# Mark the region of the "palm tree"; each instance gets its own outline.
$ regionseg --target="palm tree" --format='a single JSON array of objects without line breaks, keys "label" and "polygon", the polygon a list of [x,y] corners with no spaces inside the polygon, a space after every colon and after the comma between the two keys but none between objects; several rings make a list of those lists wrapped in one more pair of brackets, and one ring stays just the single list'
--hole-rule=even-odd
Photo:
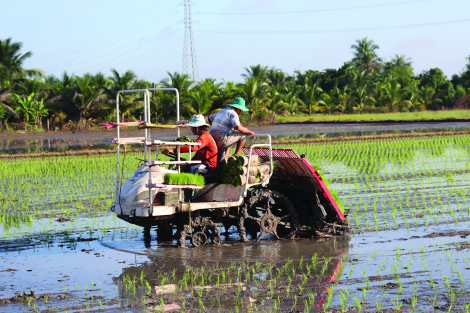
[{"label": "palm tree", "polygon": [[239,93],[239,89],[237,85],[232,81],[228,81],[223,80],[223,84],[221,88],[222,93],[221,98],[224,101],[228,99],[234,99]]},{"label": "palm tree", "polygon": [[68,75],[66,71],[65,70],[62,76],[62,79],[59,80],[59,86],[60,90],[63,90],[67,88],[70,88],[71,86],[75,81],[75,76],[74,74]]},{"label": "palm tree", "polygon": [[204,90],[208,93],[207,94],[213,97],[213,100],[216,100],[222,97],[222,91],[221,87],[223,82],[217,83],[216,84],[216,80],[212,78],[207,78],[203,80],[193,88],[196,90]]},{"label": "palm tree", "polygon": [[264,102],[264,106],[276,116],[276,114],[282,111],[283,111],[289,107],[289,104],[285,102],[283,98],[283,94],[281,93],[279,88],[275,87],[272,87],[269,91],[269,95]]},{"label": "palm tree", "polygon": [[[0,40],[0,83],[7,81],[11,82],[26,77],[42,76],[43,74],[42,70],[36,68],[32,69],[24,69],[23,66],[24,61],[32,56],[32,54],[30,51],[23,54],[19,53],[22,47],[22,42],[12,42],[10,37],[4,40]],[[5,86],[0,86],[2,88]]]},{"label": "palm tree", "polygon": [[[167,79],[161,80],[160,85],[161,83],[164,87],[171,88],[175,88],[178,90],[180,98],[180,103],[181,107],[186,107],[190,105],[192,101],[190,97],[190,91],[192,86],[194,82],[188,74],[181,74],[177,72],[171,73],[167,72],[169,77]],[[169,94],[171,95],[167,95],[168,99],[174,99],[176,95]],[[172,100],[167,104],[176,102]]]},{"label": "palm tree", "polygon": [[296,75],[295,80],[297,85],[303,86],[309,81],[316,82],[320,80],[322,75],[321,72],[312,70],[308,70],[303,73],[298,70],[293,71]]},{"label": "palm tree", "polygon": [[[133,71],[129,70],[122,74],[119,73],[116,69],[112,68],[111,71],[112,75],[106,80],[102,75],[90,76],[89,81],[90,85],[93,86],[96,91],[102,90],[109,100],[107,103],[115,103],[116,96],[120,90],[127,90],[136,89],[137,77]],[[119,108],[121,115],[121,120],[124,121],[124,117],[127,113],[128,118],[133,112],[142,107],[141,98],[137,101],[137,95],[133,93],[125,93],[123,94],[119,94]],[[105,98],[100,97],[102,101]]]},{"label": "palm tree", "polygon": [[386,92],[385,87],[386,84],[385,84],[379,81],[375,84],[375,88],[373,91],[375,98],[375,100],[376,106],[380,106],[385,105]]},{"label": "palm tree", "polygon": [[409,89],[407,93],[407,97],[401,102],[401,107],[403,107],[411,111],[425,109],[425,105],[419,101],[419,91],[415,88],[411,89]]},{"label": "palm tree", "polygon": [[372,78],[373,77],[370,71],[368,70],[362,70],[361,68],[357,68],[351,72],[352,76],[352,78],[351,85],[357,88],[360,87],[367,85]]},{"label": "palm tree", "polygon": [[210,96],[210,94],[205,89],[201,88],[201,89],[197,90],[191,94],[192,104],[193,105],[188,105],[186,108],[190,113],[195,114],[206,114],[210,109],[214,100],[218,98],[214,96]]},{"label": "palm tree", "polygon": [[426,108],[430,105],[442,102],[442,100],[434,98],[436,92],[435,89],[431,86],[423,86],[420,90],[419,88],[419,92],[418,99],[425,109]]},{"label": "palm tree", "polygon": [[338,90],[337,93],[337,108],[342,112],[349,111],[351,108],[351,98],[349,94],[348,93],[348,89],[346,86],[342,91]]},{"label": "palm tree", "polygon": [[373,99],[373,97],[368,95],[367,89],[367,85],[363,85],[365,86],[359,87],[352,92],[352,100],[355,105],[356,106],[352,108],[355,110],[359,110],[362,115],[362,113],[364,109]]},{"label": "palm tree", "polygon": [[[13,87],[14,86],[10,86],[10,87],[0,90],[0,104],[6,112],[13,116],[17,119],[21,119],[17,113],[10,105],[14,103],[9,102],[13,95],[12,93]],[[3,124],[3,118],[0,118],[0,124]]]},{"label": "palm tree", "polygon": [[303,110],[307,112],[310,116],[314,112],[319,111],[324,103],[321,94],[324,91],[320,87],[320,81],[316,81],[314,84],[311,80],[307,80],[303,88]]},{"label": "palm tree", "polygon": [[246,103],[251,109],[255,109],[259,105],[261,105],[265,96],[266,92],[270,87],[258,77],[253,78],[245,78],[245,84],[239,84],[239,87],[242,94],[246,101]]},{"label": "palm tree", "polygon": [[[292,86],[291,88],[287,88],[288,92],[288,93],[283,95],[283,101],[286,105],[285,106],[291,114],[295,113],[299,110],[305,110],[305,106],[304,103],[299,97],[301,90],[298,86]],[[299,102],[302,106],[299,107]]]},{"label": "palm tree", "polygon": [[336,110],[337,106],[337,99],[334,94],[334,92],[333,90],[330,94],[324,93],[322,96],[323,103],[322,104],[322,111],[327,112],[329,116],[332,112]]},{"label": "palm tree", "polygon": [[91,75],[86,74],[82,77],[75,77],[74,91],[74,95],[72,100],[75,105],[80,112],[79,117],[79,127],[84,126],[84,120],[91,110],[102,107],[110,101],[106,100],[107,96],[106,91],[93,85]]},{"label": "palm tree", "polygon": [[383,86],[386,94],[385,100],[385,104],[392,109],[394,108],[398,108],[399,107],[401,102],[402,102],[402,90],[401,86],[398,82],[398,81],[395,80]]},{"label": "palm tree", "polygon": [[378,57],[376,52],[379,48],[379,46],[375,44],[373,40],[368,40],[367,37],[360,40],[356,40],[356,44],[351,45],[351,49],[355,49],[352,52],[354,56],[352,60],[358,67],[374,72],[378,69],[378,65],[381,61],[381,58]]},{"label": "palm tree", "polygon": [[177,72],[172,73],[166,72],[169,76],[169,78],[165,79],[160,82],[163,86],[171,88],[175,88],[178,89],[178,90],[181,95],[189,91],[189,90],[191,86],[194,82],[193,82],[188,74],[181,74]]},{"label": "palm tree", "polygon": [[[100,72],[96,74],[91,76],[91,84],[95,86],[95,88],[109,87],[111,85],[117,81],[110,78],[106,78],[104,74]],[[112,70],[113,74],[113,78],[117,79],[122,81],[123,80],[119,75],[113,68]],[[131,72],[132,73],[130,74],[134,76],[134,82],[135,80],[135,75],[132,71],[128,71],[122,76],[126,76],[127,72]],[[130,86],[122,86],[125,87],[132,87]]]},{"label": "palm tree", "polygon": [[246,72],[247,73],[242,74],[242,77],[251,79],[258,78],[262,81],[264,82],[266,79],[269,73],[268,67],[267,66],[263,66],[259,64],[257,65],[252,65],[248,68],[244,68]]},{"label": "palm tree", "polygon": [[[101,73],[94,77],[90,76],[90,83],[94,85],[96,89],[97,88],[102,88],[111,96],[115,99],[118,91],[123,90],[129,90],[133,88],[135,84],[137,77],[135,73],[131,70],[126,71],[124,74],[120,74],[115,68],[111,68],[111,72],[112,74],[109,79],[110,81],[104,79]],[[97,82],[102,82],[99,86]],[[109,83],[109,89],[108,85]]]},{"label": "palm tree", "polygon": [[273,67],[268,72],[267,76],[267,80],[270,86],[274,86],[279,87],[283,86],[288,80],[293,79],[290,77],[285,73],[281,70]]},{"label": "palm tree", "polygon": [[413,62],[411,58],[406,57],[406,55],[403,55],[395,54],[389,62],[387,62],[387,66],[390,67],[402,67],[407,66],[411,68],[412,70],[412,64]]},{"label": "palm tree", "polygon": [[61,80],[53,75],[46,76],[43,81],[38,82],[34,79],[24,81],[24,86],[26,89],[26,95],[29,92],[35,92],[36,94],[35,98],[38,100],[43,100],[44,105],[48,111],[55,112],[59,112],[65,109],[70,109],[74,110],[72,99],[75,92],[74,92],[72,88],[75,81],[75,76],[73,75],[69,76],[65,71]]},{"label": "palm tree", "polygon": [[46,95],[47,91],[47,87],[45,85],[44,81],[39,78],[35,77],[31,79],[25,79],[23,83],[24,88],[24,94],[29,95],[32,93],[36,94],[35,95],[34,99],[37,100],[42,97]]}]

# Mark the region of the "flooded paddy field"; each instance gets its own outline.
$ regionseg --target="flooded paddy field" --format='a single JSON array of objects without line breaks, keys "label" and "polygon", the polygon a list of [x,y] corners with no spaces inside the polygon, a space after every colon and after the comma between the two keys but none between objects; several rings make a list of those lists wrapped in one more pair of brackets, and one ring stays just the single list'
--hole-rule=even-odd
[{"label": "flooded paddy field", "polygon": [[[142,228],[125,223],[108,211],[113,195],[115,175],[115,155],[102,155],[28,159],[10,159],[0,161],[0,258],[0,312],[233,312],[465,312],[470,310],[470,236],[469,221],[470,139],[467,134],[454,136],[348,141],[276,146],[276,148],[292,148],[319,166],[347,210],[353,232],[337,237],[284,240],[275,240],[267,236],[257,244],[241,244],[234,228],[223,235],[223,245],[183,249],[176,248],[176,241],[157,240],[155,231],[146,234]],[[137,165],[140,154],[128,153],[121,156],[125,177],[129,177]]]},{"label": "flooded paddy field", "polygon": [[[431,122],[387,123],[339,123],[289,124],[254,126],[249,127],[257,133],[271,134],[273,141],[279,143],[286,140],[305,140],[319,138],[328,138],[358,136],[371,136],[393,134],[409,134],[439,132],[455,132],[470,131],[470,122]],[[98,149],[111,151],[115,150],[115,146],[109,143],[104,139],[116,137],[116,129],[110,129],[101,131],[69,132],[59,132],[16,134],[0,134],[0,155],[31,154],[53,152],[58,152],[92,150]],[[174,138],[174,130],[162,129],[151,131],[157,133],[161,140],[170,140]],[[121,136],[141,136],[141,131],[134,129],[121,128]],[[193,136],[189,129],[182,129],[182,135]],[[137,144],[134,148],[141,147]]]}]

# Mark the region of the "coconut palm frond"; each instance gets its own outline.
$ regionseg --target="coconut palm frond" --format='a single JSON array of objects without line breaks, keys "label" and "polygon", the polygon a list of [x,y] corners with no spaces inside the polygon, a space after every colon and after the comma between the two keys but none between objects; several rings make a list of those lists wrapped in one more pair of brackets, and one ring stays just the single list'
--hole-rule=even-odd
[{"label": "coconut palm frond", "polygon": [[46,100],[46,104],[55,103],[65,98],[64,97],[64,96],[60,94],[58,95],[56,95]]},{"label": "coconut palm frond", "polygon": [[100,90],[96,96],[87,104],[86,109],[87,110],[101,105],[103,103],[102,99],[103,101],[106,97],[106,95],[105,92],[103,90]]},{"label": "coconut palm frond", "polygon": [[80,93],[75,92],[74,97],[73,95],[72,101],[76,102],[74,101],[78,98],[80,98],[83,102],[84,96],[83,94],[78,94]]},{"label": "coconut palm frond", "polygon": [[0,96],[0,102],[4,102],[8,100],[12,97],[12,94],[9,92],[3,92],[5,93],[1,93]]},{"label": "coconut palm frond", "polygon": [[17,119],[21,119],[20,118],[16,111],[14,110],[9,106],[1,102],[1,99],[0,101],[0,105],[3,106],[4,110],[8,113],[12,115]]}]

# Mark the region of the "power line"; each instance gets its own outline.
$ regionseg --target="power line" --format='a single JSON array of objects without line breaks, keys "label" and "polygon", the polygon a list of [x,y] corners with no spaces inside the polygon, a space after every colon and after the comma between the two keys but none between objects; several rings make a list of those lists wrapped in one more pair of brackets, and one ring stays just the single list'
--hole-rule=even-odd
[{"label": "power line", "polygon": [[[90,41],[98,38],[103,35],[107,34],[115,30],[124,25],[129,23],[134,20],[142,17],[142,13],[132,18],[127,20],[127,21],[120,23],[119,25],[108,30],[95,36],[83,41],[68,47],[62,50],[57,51],[47,55],[47,56],[44,57],[50,57],[51,55],[55,55],[71,49],[81,45]],[[148,10],[145,10],[148,12],[154,9],[164,3],[169,1],[171,0],[165,0]],[[41,60],[41,56],[35,60]]]},{"label": "power line", "polygon": [[[117,64],[118,64],[132,60],[134,60],[138,57],[144,56],[145,55],[151,52],[153,52],[162,48],[170,44],[181,40],[184,37],[180,37],[175,40],[171,41],[156,48],[145,52],[141,54],[131,57],[133,58],[126,59],[122,61],[116,62],[109,66],[98,69],[98,71],[101,71],[107,68],[109,68]],[[89,71],[89,69],[88,68],[85,72]]]},{"label": "power line", "polygon": [[321,9],[309,10],[293,11],[273,12],[199,12],[196,14],[215,15],[263,15],[284,14],[294,14],[313,13],[320,12],[339,11],[374,8],[379,7],[393,6],[397,5],[410,4],[422,2],[436,1],[434,0],[413,0],[411,1],[406,1],[389,3],[381,4],[367,5],[350,7],[336,8]]},{"label": "power line", "polygon": [[448,21],[413,24],[389,26],[356,28],[344,29],[317,30],[294,31],[230,31],[204,30],[199,30],[199,32],[209,33],[248,34],[263,34],[267,35],[292,34],[299,34],[322,33],[350,32],[369,30],[384,30],[393,29],[408,28],[439,25],[452,24],[470,22],[470,19],[464,19],[460,20]]},{"label": "power line", "polygon": [[[124,37],[123,38],[121,34],[120,35],[116,37],[119,37],[119,40],[115,42],[117,43],[121,43],[123,39],[126,39],[134,36],[134,34]],[[109,46],[100,46],[102,47],[93,50],[93,53],[109,48]],[[71,60],[68,60],[57,63],[54,64],[53,67],[63,65],[61,64],[66,64]],[[142,40],[144,38],[140,38],[135,41],[131,43],[125,43],[126,46],[128,46],[138,42]],[[84,57],[88,57],[88,54],[83,54],[77,57],[74,57],[74,60],[83,58]],[[165,18],[158,21],[157,23],[153,24],[154,25],[155,25],[170,17],[171,17],[177,13],[175,13]],[[112,40],[115,38],[110,38],[107,40]],[[102,42],[100,43],[102,44],[107,41],[106,40]],[[106,53],[100,55],[107,55],[107,51]],[[45,60],[41,62],[46,62],[49,60]],[[86,61],[87,61],[91,59],[87,59]]]},{"label": "power line", "polygon": [[[124,39],[129,38],[134,36],[134,32],[129,36],[123,37],[122,35],[131,31],[138,27],[145,25],[148,21],[146,23],[138,25],[137,27],[131,28],[117,35],[109,37],[107,37],[107,39],[100,41],[101,45],[106,42],[115,40],[115,43],[119,43]],[[159,20],[156,22],[148,26],[148,27],[156,25],[170,17],[171,17],[177,13],[175,11],[175,13],[164,18]],[[91,44],[91,45],[83,47],[84,48],[77,49],[77,51],[85,50],[96,45],[97,44]],[[157,18],[173,10],[174,9],[171,9],[157,16],[152,18],[153,19]],[[57,57],[53,58],[44,60],[39,60],[42,62],[46,62],[48,61],[57,59]],[[102,48],[98,49],[94,48],[94,52],[97,51],[102,50]],[[116,40],[117,37],[120,40]],[[63,62],[59,64],[63,64],[65,62]],[[108,47],[110,46],[106,47],[104,48],[110,48]],[[71,52],[68,53],[71,54]]]},{"label": "power line", "polygon": [[[67,65],[67,67],[69,67],[84,63],[84,62],[88,62],[91,60],[93,60],[109,54],[109,52],[105,52],[105,53],[98,55],[96,55],[91,58],[86,59],[72,64]],[[138,48],[128,51],[125,53],[117,57],[119,57],[123,56],[135,51],[142,50],[142,48],[138,47]],[[165,35],[158,38],[156,39],[161,39],[166,37],[176,32],[178,30],[175,30]],[[53,71],[61,68],[64,66],[61,66],[57,67],[51,67],[53,68],[48,70],[50,71]],[[56,64],[59,65],[61,64]]]}]

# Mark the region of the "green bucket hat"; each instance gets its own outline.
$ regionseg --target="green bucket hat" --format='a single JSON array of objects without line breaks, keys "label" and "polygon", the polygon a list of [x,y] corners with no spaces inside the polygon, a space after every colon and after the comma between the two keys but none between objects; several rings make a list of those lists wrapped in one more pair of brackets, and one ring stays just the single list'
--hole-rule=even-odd
[{"label": "green bucket hat", "polygon": [[249,110],[245,105],[245,101],[244,99],[240,97],[236,97],[233,101],[233,103],[228,104],[228,105],[246,112],[246,111],[250,111]]}]

